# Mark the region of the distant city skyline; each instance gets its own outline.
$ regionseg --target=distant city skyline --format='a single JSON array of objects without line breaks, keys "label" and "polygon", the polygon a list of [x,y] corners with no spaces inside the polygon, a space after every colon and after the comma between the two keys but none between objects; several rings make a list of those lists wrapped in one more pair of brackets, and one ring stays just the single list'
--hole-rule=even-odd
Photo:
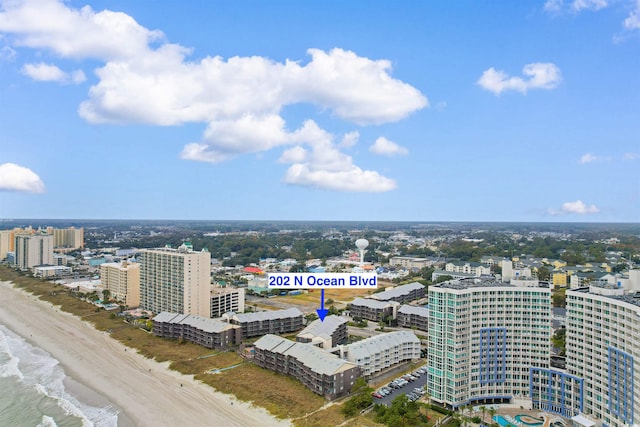
[{"label": "distant city skyline", "polygon": [[640,1],[550,0],[515,2],[364,2],[223,1],[207,3],[140,2],[27,0],[0,2],[0,218],[241,220],[581,222],[640,222],[640,77],[636,60],[640,54]]}]

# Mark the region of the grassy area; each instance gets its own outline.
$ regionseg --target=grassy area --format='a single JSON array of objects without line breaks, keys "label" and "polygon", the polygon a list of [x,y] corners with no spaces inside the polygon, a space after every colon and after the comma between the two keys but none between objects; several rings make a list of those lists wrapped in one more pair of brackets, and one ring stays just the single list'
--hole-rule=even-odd
[{"label": "grassy area", "polygon": [[239,399],[267,409],[274,416],[282,418],[296,418],[320,409],[326,402],[324,398],[314,393],[297,380],[258,367],[248,362],[217,374],[209,374],[208,371],[231,367],[244,361],[236,352],[215,351],[187,342],[159,338],[137,327],[124,322],[122,318],[70,295],[63,286],[33,278],[24,276],[5,266],[0,266],[0,280],[13,282],[17,286],[56,306],[60,306],[60,310],[73,314],[93,324],[96,329],[107,332],[115,339],[136,350],[144,356],[161,362],[170,361],[170,368],[187,375],[194,375],[198,379],[222,392],[233,394]]},{"label": "grassy area", "polygon": [[247,363],[232,369],[216,374],[198,374],[195,378],[223,392],[235,395],[238,399],[251,402],[266,409],[275,416],[281,418],[296,418],[301,417],[322,407],[326,402],[324,398],[314,393],[296,379],[264,369],[252,364]]}]

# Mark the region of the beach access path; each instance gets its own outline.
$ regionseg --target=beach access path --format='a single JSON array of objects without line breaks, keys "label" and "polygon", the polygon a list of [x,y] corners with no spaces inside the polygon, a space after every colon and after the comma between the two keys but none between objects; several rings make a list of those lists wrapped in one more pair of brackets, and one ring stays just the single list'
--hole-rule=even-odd
[{"label": "beach access path", "polygon": [[66,373],[71,379],[115,405],[123,413],[118,424],[123,427],[136,426],[291,426],[290,420],[277,420],[265,410],[237,400],[234,396],[221,393],[189,376],[170,370],[168,362],[159,363],[141,355],[112,338],[106,333],[97,330],[90,324],[20,289],[16,288],[9,282],[0,282],[0,322],[36,346],[45,350],[58,360]]}]

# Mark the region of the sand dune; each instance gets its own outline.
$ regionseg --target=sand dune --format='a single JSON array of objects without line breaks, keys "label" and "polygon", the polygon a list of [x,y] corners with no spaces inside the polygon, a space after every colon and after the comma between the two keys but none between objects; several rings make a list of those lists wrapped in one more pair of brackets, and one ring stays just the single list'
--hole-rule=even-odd
[{"label": "sand dune", "polygon": [[140,355],[113,339],[107,334],[96,330],[89,324],[19,289],[14,288],[10,282],[0,282],[0,322],[37,346],[44,349],[60,362],[67,375],[79,385],[69,387],[70,393],[95,393],[87,398],[96,400],[107,399],[123,411],[118,424],[124,426],[289,426],[290,422],[275,419],[264,410],[236,400],[233,396],[217,392],[211,388],[189,377],[168,369],[168,363],[161,364]]}]

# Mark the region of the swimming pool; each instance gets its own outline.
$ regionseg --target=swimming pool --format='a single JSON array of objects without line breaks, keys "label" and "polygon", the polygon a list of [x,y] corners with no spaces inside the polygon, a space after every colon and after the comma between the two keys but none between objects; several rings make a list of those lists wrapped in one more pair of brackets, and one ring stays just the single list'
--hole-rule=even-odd
[{"label": "swimming pool", "polygon": [[516,415],[514,418],[519,422],[527,426],[542,426],[544,422],[543,420],[531,423],[533,422],[527,422],[521,419],[524,417],[527,419],[532,419],[536,420],[537,418],[531,416],[525,415]]},{"label": "swimming pool", "polygon": [[516,427],[516,425],[520,426],[535,427],[543,426],[543,422],[539,422],[533,423],[526,422],[521,419],[522,417],[531,418],[535,418],[527,415],[516,415],[514,418],[516,422],[511,421],[507,420],[504,416],[500,415],[496,415],[492,418],[502,427],[508,427],[506,426]]},{"label": "swimming pool", "polygon": [[513,424],[508,421],[501,415],[496,415],[492,418],[502,427],[513,426]]}]

